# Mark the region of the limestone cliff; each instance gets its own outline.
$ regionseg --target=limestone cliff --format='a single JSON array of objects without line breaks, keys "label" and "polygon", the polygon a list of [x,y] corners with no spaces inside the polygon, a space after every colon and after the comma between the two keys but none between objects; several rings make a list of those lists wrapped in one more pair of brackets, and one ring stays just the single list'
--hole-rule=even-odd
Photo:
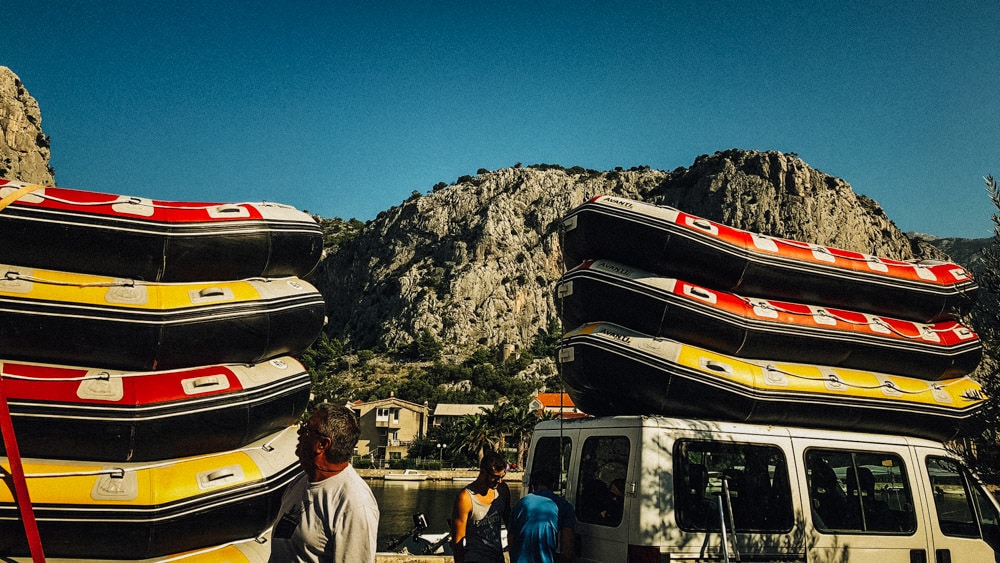
[{"label": "limestone cliff", "polygon": [[50,165],[50,154],[49,139],[41,129],[41,114],[38,103],[27,91],[16,74],[6,67],[0,66],[0,178],[5,178],[46,185],[54,185],[54,172]]},{"label": "limestone cliff", "polygon": [[407,345],[423,328],[440,338],[447,352],[460,355],[479,345],[525,347],[557,319],[552,287],[563,271],[559,217],[591,196],[606,193],[663,204],[752,231],[901,259],[944,256],[934,247],[909,241],[874,200],[855,194],[846,182],[813,169],[793,154],[732,150],[699,157],[690,168],[666,172],[642,168],[601,172],[548,166],[518,167],[483,172],[422,196],[418,195],[380,214],[354,239],[326,257],[312,277],[327,299],[330,323],[327,331],[357,348],[395,349]]},{"label": "limestone cliff", "polygon": [[[907,239],[873,200],[856,194],[846,182],[813,169],[794,154],[733,150],[698,157],[691,167],[667,172],[642,167],[604,172],[547,165],[519,166],[463,177],[450,186],[442,184],[426,195],[418,194],[364,225],[358,236],[332,246],[311,279],[325,295],[329,310],[328,332],[347,341],[354,348],[396,349],[410,344],[424,328],[438,338],[450,354],[464,355],[479,345],[527,347],[539,333],[559,330],[552,290],[563,269],[560,239],[560,217],[590,197],[606,193],[673,206],[691,213],[748,230],[895,258],[943,257],[943,253],[922,238]],[[11,69],[0,67],[0,176],[54,186],[48,138],[42,131],[40,107]],[[347,224],[351,233],[362,225]]]}]

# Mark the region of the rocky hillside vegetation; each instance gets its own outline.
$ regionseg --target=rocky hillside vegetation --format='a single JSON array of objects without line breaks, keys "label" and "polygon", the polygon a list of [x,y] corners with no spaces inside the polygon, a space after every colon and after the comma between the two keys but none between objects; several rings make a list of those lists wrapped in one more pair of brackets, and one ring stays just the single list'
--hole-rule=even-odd
[{"label": "rocky hillside vegetation", "polygon": [[54,172],[50,165],[50,156],[49,139],[41,129],[41,112],[37,102],[24,87],[20,80],[9,68],[0,66],[0,178],[16,179],[28,182],[54,186]]},{"label": "rocky hillside vegetation", "polygon": [[[855,193],[847,182],[814,169],[794,154],[730,150],[696,158],[690,167],[666,172],[645,167],[599,171],[542,164],[487,170],[436,185],[383,212],[367,223],[317,217],[326,234],[324,259],[309,279],[324,293],[329,313],[327,332],[303,358],[313,370],[320,398],[349,399],[385,397],[391,392],[406,400],[490,402],[500,396],[523,397],[540,387],[559,385],[550,355],[554,341],[566,327],[560,327],[552,290],[563,271],[560,219],[568,210],[599,194],[612,194],[676,207],[688,212],[751,231],[901,259],[944,257],[943,251],[974,261],[979,242],[904,235],[875,201]],[[39,105],[11,70],[0,66],[0,176],[54,186],[48,139],[42,130]],[[98,191],[101,186],[77,186]]]},{"label": "rocky hillside vegetation", "polygon": [[899,230],[874,200],[855,194],[848,183],[814,169],[793,154],[731,150],[697,158],[691,167],[667,172],[642,168],[604,172],[547,165],[519,166],[467,176],[424,195],[417,193],[397,207],[385,211],[324,259],[312,278],[327,298],[329,313],[328,334],[355,348],[390,352],[406,348],[425,330],[439,339],[445,354],[461,357],[480,346],[507,348],[508,352],[528,348],[540,338],[559,330],[552,286],[563,272],[560,217],[595,194],[612,194],[676,207],[688,212],[748,230],[899,259],[942,257],[942,251],[923,240],[912,240]]}]

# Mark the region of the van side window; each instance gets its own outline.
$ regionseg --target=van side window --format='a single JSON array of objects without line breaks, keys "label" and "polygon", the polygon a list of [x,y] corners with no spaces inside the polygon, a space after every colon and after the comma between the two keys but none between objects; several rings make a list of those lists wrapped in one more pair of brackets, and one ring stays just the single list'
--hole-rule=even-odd
[{"label": "van side window", "polygon": [[[680,440],[675,444],[674,459],[674,487],[679,527],[689,531],[720,531],[720,500],[732,507],[732,520],[738,532],[759,531],[788,533],[793,527],[793,511],[786,458],[780,448],[773,446]],[[722,498],[724,480],[729,494],[728,503]]]},{"label": "van side window", "polygon": [[615,527],[621,523],[624,507],[624,495],[630,451],[630,442],[626,436],[594,436],[586,439],[583,445],[581,453],[577,495],[575,505],[578,521],[594,524]]},{"label": "van side window", "polygon": [[971,538],[982,538],[995,548],[1000,544],[1000,531],[998,531],[998,513],[993,503],[988,500],[987,495],[962,468],[955,460],[939,457],[927,457],[926,463],[938,519],[939,527],[944,534],[949,536]]},{"label": "van side window", "polygon": [[861,452],[841,450],[810,450],[805,453],[811,510],[814,525],[819,532],[911,534],[916,530],[916,517],[903,460],[895,454],[879,452]]},{"label": "van side window", "polygon": [[571,439],[567,437],[543,437],[538,440],[532,453],[532,472],[541,469],[549,471],[551,475],[557,476],[554,492],[563,496],[565,492],[567,474],[571,452]]}]

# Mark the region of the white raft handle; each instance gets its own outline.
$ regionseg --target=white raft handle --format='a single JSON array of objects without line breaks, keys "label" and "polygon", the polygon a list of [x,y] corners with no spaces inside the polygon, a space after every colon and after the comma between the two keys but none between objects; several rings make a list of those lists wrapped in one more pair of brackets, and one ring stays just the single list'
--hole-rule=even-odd
[{"label": "white raft handle", "polygon": [[207,482],[212,482],[220,480],[227,479],[235,477],[235,473],[230,469],[222,469],[209,473],[206,478]]}]

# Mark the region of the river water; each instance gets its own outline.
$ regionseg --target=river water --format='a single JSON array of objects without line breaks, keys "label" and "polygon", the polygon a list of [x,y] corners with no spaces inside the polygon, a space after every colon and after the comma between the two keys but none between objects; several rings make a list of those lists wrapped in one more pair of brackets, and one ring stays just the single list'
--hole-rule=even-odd
[{"label": "river water", "polygon": [[[449,530],[448,522],[456,495],[469,482],[435,481],[412,482],[386,481],[379,479],[367,479],[368,483],[378,502],[380,513],[380,521],[378,537],[378,548],[383,551],[390,541],[407,533],[413,526],[413,514],[423,512],[428,524],[427,533],[443,533]],[[513,500],[521,497],[521,482],[511,480],[508,484]]]}]

